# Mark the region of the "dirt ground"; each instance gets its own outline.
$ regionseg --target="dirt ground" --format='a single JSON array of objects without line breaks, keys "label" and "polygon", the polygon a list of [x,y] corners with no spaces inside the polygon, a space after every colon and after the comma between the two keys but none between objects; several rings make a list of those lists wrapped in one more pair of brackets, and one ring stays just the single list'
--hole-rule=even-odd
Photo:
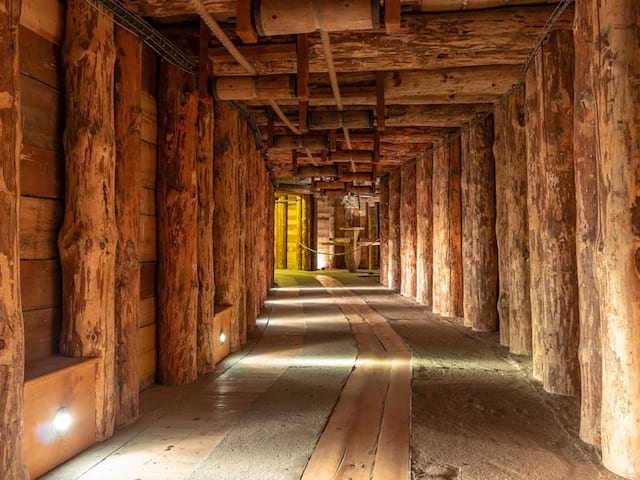
[{"label": "dirt ground", "polygon": [[547,394],[530,376],[530,362],[529,358],[511,356],[506,348],[500,347],[497,334],[481,334],[472,332],[461,325],[461,319],[440,317],[406,299],[394,295],[365,279],[371,288],[362,288],[363,281],[341,274],[340,279],[346,284],[359,285],[358,292],[366,298],[370,305],[384,315],[413,350],[412,415],[412,474],[414,480],[585,480],[596,479],[611,480],[620,478],[601,467],[598,453],[578,438],[579,404],[577,399]]}]

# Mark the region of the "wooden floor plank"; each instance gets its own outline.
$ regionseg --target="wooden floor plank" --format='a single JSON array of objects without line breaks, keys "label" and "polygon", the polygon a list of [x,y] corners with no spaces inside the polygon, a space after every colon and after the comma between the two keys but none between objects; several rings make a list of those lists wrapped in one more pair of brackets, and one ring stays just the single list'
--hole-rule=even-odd
[{"label": "wooden floor plank", "polygon": [[410,474],[410,450],[411,354],[404,343],[382,316],[369,307],[363,299],[343,286],[337,279],[320,274],[317,279],[330,293],[350,323],[359,351],[356,367],[351,375],[304,472],[303,480],[328,479],[342,480],[371,479],[381,480],[392,479],[408,479]]}]

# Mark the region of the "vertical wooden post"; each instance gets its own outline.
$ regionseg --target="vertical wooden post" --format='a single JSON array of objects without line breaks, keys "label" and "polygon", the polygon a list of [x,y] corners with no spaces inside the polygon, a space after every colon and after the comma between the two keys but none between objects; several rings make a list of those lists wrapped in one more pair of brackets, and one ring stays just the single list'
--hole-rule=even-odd
[{"label": "vertical wooden post", "polygon": [[526,91],[525,108],[527,139],[527,203],[529,234],[530,274],[530,297],[532,332],[532,377],[542,382],[544,350],[543,341],[543,320],[542,261],[543,253],[540,235],[541,203],[541,187],[543,180],[543,173],[540,167],[541,131],[541,97],[538,88],[538,77],[543,76],[541,57],[542,53],[538,51],[535,61],[530,67],[526,74]]},{"label": "vertical wooden post", "polygon": [[400,169],[395,169],[389,174],[388,188],[389,192],[388,225],[388,280],[387,287],[392,290],[400,291],[401,279],[400,257],[401,253],[400,246],[400,212],[401,178]]},{"label": "vertical wooden post", "polygon": [[287,195],[278,195],[275,199],[275,269],[287,269],[287,238],[288,227],[287,223],[288,211]]},{"label": "vertical wooden post", "polygon": [[506,100],[505,147],[511,154],[508,164],[507,215],[508,222],[507,241],[509,297],[509,339],[510,351],[515,354],[522,355],[531,353],[532,334],[531,325],[529,250],[529,233],[527,209],[527,144],[525,124],[525,92],[523,86]]},{"label": "vertical wooden post", "polygon": [[462,316],[462,293],[461,218],[460,171],[461,143],[459,138],[445,145],[436,146],[434,153],[433,180],[433,312],[441,315],[452,316]]},{"label": "vertical wooden post", "polygon": [[433,176],[433,151],[430,150],[417,158],[416,179],[416,211],[417,215],[416,234],[416,275],[417,279],[416,294],[416,301],[420,304],[432,307],[433,273],[433,212],[432,208],[433,196],[432,180]]},{"label": "vertical wooden post", "polygon": [[496,230],[498,245],[499,289],[498,310],[500,318],[500,330],[501,344],[510,346],[511,353],[522,355],[531,353],[531,322],[529,256],[529,235],[527,201],[527,137],[525,125],[525,88],[521,88],[496,105],[494,119],[494,151],[496,171]]},{"label": "vertical wooden post", "polygon": [[233,112],[238,128],[235,140],[238,146],[239,154],[236,160],[236,173],[235,178],[236,182],[237,196],[235,200],[238,211],[237,221],[239,225],[239,234],[237,238],[238,245],[237,249],[239,266],[238,277],[235,287],[238,293],[238,300],[236,306],[239,337],[239,344],[234,351],[239,350],[246,343],[247,337],[248,311],[247,313],[248,278],[246,262],[246,246],[249,227],[247,214],[248,164],[247,140],[249,136],[247,125],[237,112]]},{"label": "vertical wooden post", "polygon": [[[311,243],[312,222],[311,209],[312,197],[308,195],[300,195],[301,202],[300,209],[301,214],[299,227],[300,229],[300,240],[305,246],[310,247]],[[304,270],[311,270],[311,252],[305,248],[301,247],[301,256],[300,267]]]},{"label": "vertical wooden post", "polygon": [[416,223],[417,219],[416,208],[416,160],[411,160],[404,163],[401,168],[401,189],[400,222],[401,268],[401,279],[400,290],[402,295],[411,298],[415,298],[416,292]]},{"label": "vertical wooden post", "polygon": [[116,358],[116,425],[123,425],[137,419],[139,411],[138,342],[138,310],[140,282],[139,253],[140,205],[141,180],[140,173],[141,143],[142,44],[134,35],[120,27],[115,27],[116,54],[115,75],[115,121],[116,143],[115,204],[118,242],[116,253],[115,302]]},{"label": "vertical wooden post", "polygon": [[379,213],[380,235],[380,282],[382,286],[388,286],[389,242],[389,175],[380,178],[380,200]]},{"label": "vertical wooden post", "polygon": [[[373,241],[374,241],[380,238],[379,232],[378,207],[376,203],[367,203],[367,220],[368,238]],[[373,271],[379,267],[379,248],[373,245],[368,247],[369,267],[369,271]]]},{"label": "vertical wooden post", "polygon": [[498,283],[497,249],[495,227],[495,176],[493,151],[493,117],[489,116],[482,121],[472,126],[467,132],[468,144],[463,161],[462,203],[464,232],[462,236],[464,283],[464,324],[478,331],[493,331],[497,329],[498,323],[497,309]]},{"label": "vertical wooden post", "polygon": [[541,199],[540,237],[544,254],[542,258],[542,283],[538,286],[543,292],[543,340],[544,350],[543,373],[543,386],[547,392],[568,395],[578,395],[580,387],[580,373],[578,361],[579,334],[578,299],[576,264],[575,224],[576,220],[573,148],[573,39],[570,31],[554,31],[542,50],[543,74],[538,79],[539,91],[542,97],[541,131],[542,135],[540,165],[542,174]]},{"label": "vertical wooden post", "polygon": [[640,177],[640,60],[638,53],[640,46],[640,4],[634,0],[613,0],[606,2],[592,2],[593,10],[596,63],[594,71],[594,87],[597,117],[598,143],[597,163],[598,167],[599,261],[600,310],[602,323],[602,454],[604,466],[616,473],[630,479],[640,477],[640,225],[639,215]]},{"label": "vertical wooden post", "polygon": [[83,0],[70,0],[66,5],[66,32],[64,50],[66,93],[66,124],[64,138],[66,172],[65,216],[58,240],[62,268],[63,292],[63,322],[60,340],[61,354],[76,357],[99,357],[96,378],[96,435],[98,440],[106,439],[113,434],[115,419],[115,265],[118,236],[116,224],[115,203],[114,65],[115,55],[113,21]]},{"label": "vertical wooden post", "polygon": [[259,187],[259,175],[260,167],[257,162],[258,158],[255,154],[253,141],[249,136],[245,142],[247,148],[245,161],[247,165],[245,196],[246,209],[245,214],[244,271],[245,277],[244,282],[246,326],[246,336],[252,331],[256,321],[256,306],[258,302],[257,275],[259,268],[257,253],[258,243],[256,237],[256,232],[258,227],[257,194]]},{"label": "vertical wooden post", "polygon": [[0,276],[2,283],[0,290],[0,373],[0,428],[2,440],[0,444],[0,470],[7,478],[19,480],[28,478],[23,460],[23,415],[24,351],[24,328],[20,292],[19,217],[20,185],[20,159],[22,144],[22,129],[18,37],[20,22],[21,0],[0,0],[0,96],[3,100],[0,109],[0,186],[0,216],[3,220],[0,230]]},{"label": "vertical wooden post", "polygon": [[597,239],[599,220],[597,205],[598,200],[597,167],[596,117],[593,84],[595,61],[593,13],[593,1],[577,2],[574,29],[575,61],[574,96],[574,146],[576,197],[576,250],[580,328],[580,344],[579,355],[581,375],[581,405],[580,438],[587,443],[599,447],[600,440],[602,377],[601,334],[599,291],[596,275],[596,265]]},{"label": "vertical wooden post", "polygon": [[228,305],[232,308],[231,328],[229,333],[230,349],[237,352],[241,347],[245,330],[245,302],[243,293],[244,263],[244,191],[240,184],[245,178],[240,163],[243,159],[240,148],[240,136],[241,128],[239,115],[233,108],[224,102],[216,102],[216,129],[214,151],[214,179],[213,183],[215,207],[214,216],[214,241],[215,299],[217,304]]},{"label": "vertical wooden post", "polygon": [[198,134],[196,155],[197,189],[198,197],[197,226],[198,307],[197,334],[197,362],[199,375],[211,372],[215,368],[214,355],[215,341],[213,332],[215,279],[214,274],[213,229],[214,201],[213,183],[214,107],[210,95],[199,95],[198,102]]},{"label": "vertical wooden post", "polygon": [[159,268],[158,283],[159,305],[158,336],[158,361],[159,381],[165,384],[178,385],[193,382],[197,377],[197,308],[198,304],[197,241],[198,237],[197,218],[196,151],[198,110],[197,95],[193,90],[191,77],[176,67],[163,61],[161,65],[159,96],[159,116],[158,201],[158,250]]},{"label": "vertical wooden post", "polygon": [[508,236],[509,232],[508,219],[510,205],[509,198],[509,173],[511,153],[507,147],[510,131],[506,101],[502,100],[495,106],[494,115],[494,147],[493,147],[495,167],[496,201],[496,226],[495,224],[498,255],[498,265],[499,289],[497,305],[499,320],[499,331],[500,345],[509,346],[510,340],[510,313],[509,304],[510,286],[509,261],[510,255],[508,247]]}]

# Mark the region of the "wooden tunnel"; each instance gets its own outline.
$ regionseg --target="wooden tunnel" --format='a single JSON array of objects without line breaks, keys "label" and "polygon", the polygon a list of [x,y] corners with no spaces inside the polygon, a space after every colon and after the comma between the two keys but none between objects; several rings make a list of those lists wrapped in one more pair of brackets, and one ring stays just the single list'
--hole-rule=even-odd
[{"label": "wooden tunnel", "polygon": [[[240,352],[260,334],[261,316],[278,269],[307,272],[343,268],[375,279],[403,305],[416,303],[428,321],[447,323],[470,335],[494,340],[503,354],[531,364],[531,377],[545,393],[573,398],[581,410],[575,426],[581,440],[600,453],[603,467],[628,480],[640,479],[640,7],[637,0],[579,0],[554,16],[556,5],[544,0],[502,1],[353,0],[328,2],[269,0],[122,1],[126,14],[100,11],[85,0],[0,0],[0,476],[9,480],[38,477],[97,442],[107,440],[139,419],[146,389],[155,384],[184,386],[219,374],[216,369],[229,354]],[[67,436],[53,434],[52,417],[63,408],[73,410],[78,424]]]}]

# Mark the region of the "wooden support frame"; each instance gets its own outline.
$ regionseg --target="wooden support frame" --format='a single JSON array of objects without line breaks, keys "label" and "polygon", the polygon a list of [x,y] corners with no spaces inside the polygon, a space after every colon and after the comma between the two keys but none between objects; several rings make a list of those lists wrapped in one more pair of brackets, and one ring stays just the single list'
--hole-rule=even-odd
[{"label": "wooden support frame", "polygon": [[253,26],[252,17],[252,0],[236,0],[236,33],[241,40],[246,44],[254,44],[258,42],[258,34]]},{"label": "wooden support frame", "polygon": [[307,120],[308,102],[310,96],[309,89],[309,47],[307,34],[297,34],[296,41],[297,69],[297,97],[299,101],[299,128],[301,132],[308,132]]},{"label": "wooden support frame", "polygon": [[329,131],[329,141],[330,151],[333,152],[337,151],[337,130],[333,129]]},{"label": "wooden support frame", "polygon": [[208,55],[208,51],[210,39],[210,32],[205,23],[200,19],[199,37],[198,64],[198,74],[197,83],[199,96],[204,96],[209,94],[209,88],[208,86],[211,73],[211,61]]},{"label": "wooden support frame", "polygon": [[[117,237],[114,188],[116,166],[114,120],[114,73],[115,53],[113,21],[83,0],[69,0],[66,4],[66,34],[64,47],[66,99],[67,104],[64,143],[66,175],[65,216],[58,240],[62,269],[63,324],[60,339],[60,350],[63,355],[74,357],[99,357],[96,374],[96,440],[103,440],[113,435],[115,423],[115,324],[114,320],[115,294],[115,272]],[[87,282],[78,282],[76,278],[86,278]]]},{"label": "wooden support frame", "polygon": [[396,33],[400,31],[401,23],[401,0],[385,0],[384,7],[385,30],[387,34],[391,34]]},{"label": "wooden support frame", "polygon": [[2,440],[0,444],[0,470],[6,478],[25,479],[25,468],[23,460],[23,424],[24,409],[23,390],[24,368],[24,326],[20,290],[19,217],[20,189],[20,158],[22,147],[22,108],[20,100],[20,81],[18,39],[21,9],[21,0],[0,0],[0,89],[5,99],[4,107],[0,109],[0,186],[0,216],[3,220],[0,230],[0,268],[3,286],[0,290],[0,301],[3,311],[0,327],[0,337],[3,347],[0,353],[0,427],[2,431]]},{"label": "wooden support frame", "polygon": [[286,115],[282,110],[275,100],[270,100],[269,102],[273,110],[280,119],[294,134],[299,135],[302,133],[289,119]]},{"label": "wooden support frame", "polygon": [[118,242],[116,253],[115,318],[116,352],[116,425],[125,425],[135,420],[139,413],[139,394],[138,317],[140,281],[140,256],[139,252],[141,171],[139,164],[142,153],[141,136],[142,109],[141,105],[142,87],[142,44],[135,35],[120,27],[115,27],[116,54],[115,75],[115,121],[116,143],[115,199]]},{"label": "wooden support frame", "polygon": [[385,131],[385,73],[378,71],[376,74],[376,115],[377,131]]},{"label": "wooden support frame", "polygon": [[[158,162],[158,257],[159,263],[158,294],[159,311],[158,322],[158,370],[160,383],[180,386],[195,381],[197,377],[197,305],[198,301],[197,256],[197,187],[196,183],[197,95],[192,91],[190,76],[176,67],[163,61],[161,65],[159,109],[160,140]],[[180,245],[180,249],[175,250],[175,245]]]},{"label": "wooden support frame", "polygon": [[274,145],[274,112],[273,108],[267,107],[267,147],[271,149]]}]

